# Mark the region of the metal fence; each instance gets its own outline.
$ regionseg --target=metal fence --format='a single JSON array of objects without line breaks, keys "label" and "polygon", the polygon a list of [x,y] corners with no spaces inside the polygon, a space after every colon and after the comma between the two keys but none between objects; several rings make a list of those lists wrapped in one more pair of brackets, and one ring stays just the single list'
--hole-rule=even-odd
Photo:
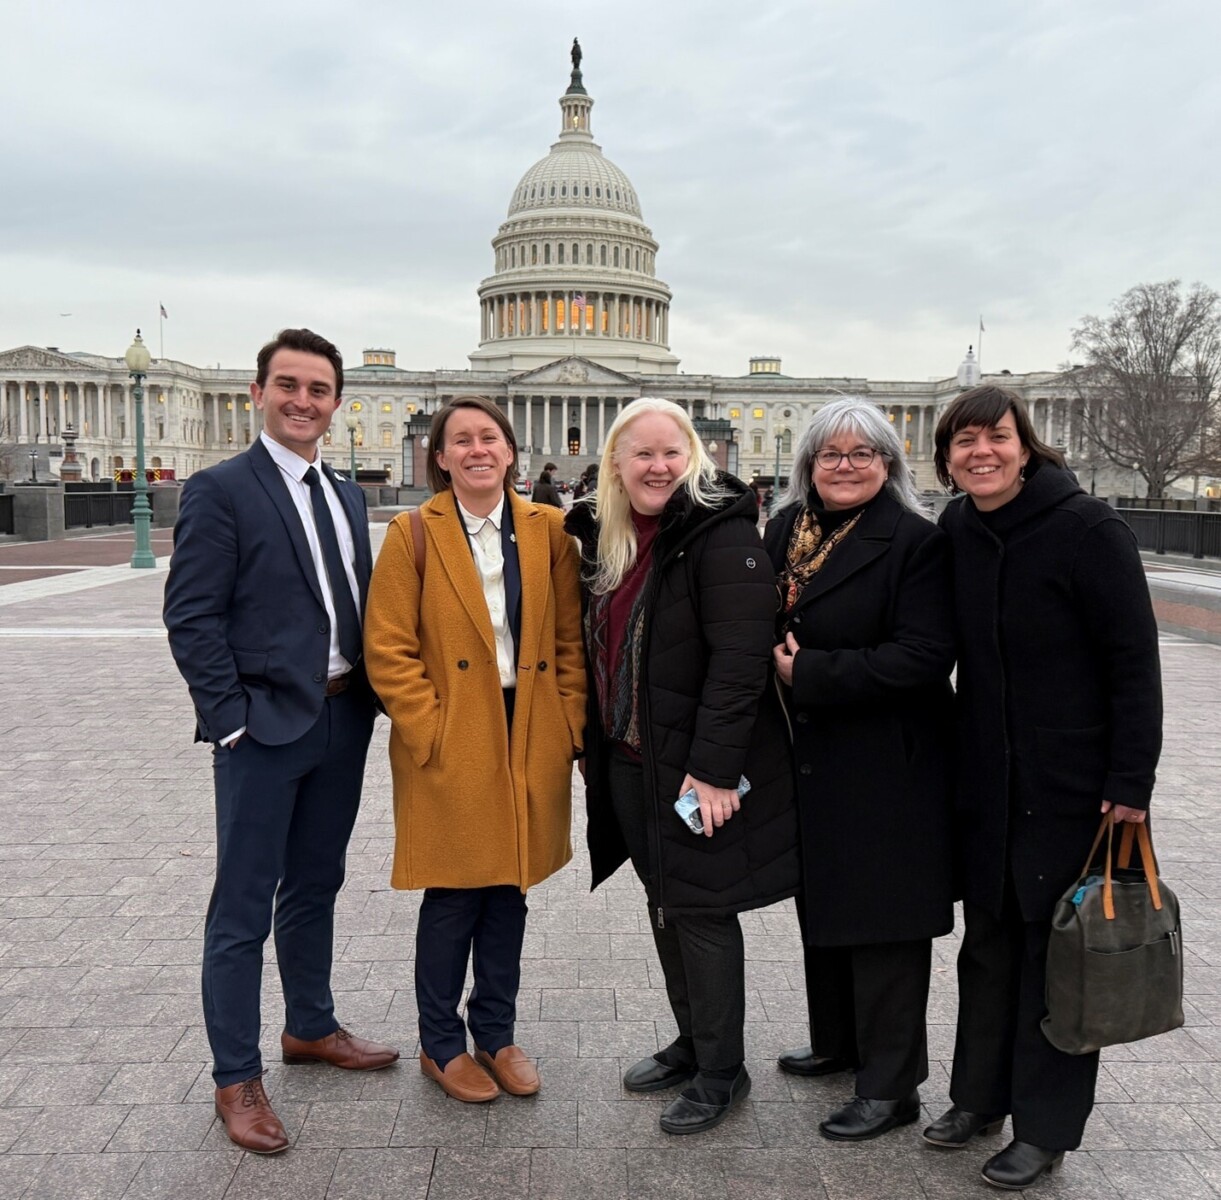
[{"label": "metal fence", "polygon": [[65,529],[132,524],[133,492],[74,492],[64,494]]},{"label": "metal fence", "polygon": [[1140,549],[1162,553],[1189,555],[1194,558],[1221,557],[1221,512],[1184,511],[1161,509],[1141,509],[1121,507],[1117,510],[1135,532]]},{"label": "metal fence", "polygon": [[1198,509],[1213,512],[1221,512],[1221,499],[1215,498],[1187,499],[1175,499],[1160,497],[1121,497],[1117,502],[1117,507],[1139,509],[1162,509],[1184,511],[1194,511]]},{"label": "metal fence", "polygon": [[14,496],[10,494],[0,494],[0,534],[11,534],[15,532]]}]

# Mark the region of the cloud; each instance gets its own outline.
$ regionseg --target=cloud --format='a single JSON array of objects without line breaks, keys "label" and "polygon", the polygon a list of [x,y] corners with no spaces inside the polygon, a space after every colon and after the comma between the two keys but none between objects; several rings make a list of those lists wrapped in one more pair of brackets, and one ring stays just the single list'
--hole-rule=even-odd
[{"label": "cloud", "polygon": [[167,304],[166,353],[196,363],[242,364],[275,328],[308,319],[355,357],[364,345],[392,345],[410,368],[463,367],[478,338],[477,282],[493,270],[490,244],[518,178],[554,141],[572,34],[581,35],[596,140],[633,181],[660,247],[657,272],[674,289],[671,344],[688,372],[742,374],[751,353],[781,353],[787,373],[918,379],[951,374],[987,314],[986,363],[1019,371],[1053,367],[1065,358],[1071,326],[1138,281],[1179,276],[1221,285],[1221,253],[1214,231],[1221,93],[1209,56],[1221,27],[1216,5],[1177,0],[1152,8],[1127,0],[899,4],[897,0],[662,6],[626,0],[612,10],[580,11],[554,2],[408,9],[389,3],[216,3],[196,9],[130,0],[99,6],[77,2],[52,6],[19,3],[6,17],[11,58],[0,78],[0,104],[9,115],[0,134],[0,346],[32,342],[115,354]]}]

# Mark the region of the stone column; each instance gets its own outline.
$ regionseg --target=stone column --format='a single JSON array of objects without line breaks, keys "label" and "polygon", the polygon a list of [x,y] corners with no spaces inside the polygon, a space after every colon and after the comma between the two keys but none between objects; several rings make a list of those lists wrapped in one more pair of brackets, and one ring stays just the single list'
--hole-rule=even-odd
[{"label": "stone column", "polygon": [[[508,393],[506,397],[505,408],[506,419],[509,425],[510,429],[514,429],[514,433],[516,434],[514,427],[514,418],[513,397],[512,393]],[[519,439],[519,446],[521,443],[521,439]]]},{"label": "stone column", "polygon": [[523,397],[524,408],[523,427],[523,435],[522,444],[525,446],[533,446],[532,419],[532,395],[527,395]]},{"label": "stone column", "polygon": [[581,396],[579,404],[579,412],[580,416],[579,425],[579,431],[581,454],[588,454],[587,427],[587,397]]},{"label": "stone column", "polygon": [[544,455],[550,455],[552,451],[550,442],[551,430],[551,396],[543,395],[543,422],[542,445],[541,450]]}]

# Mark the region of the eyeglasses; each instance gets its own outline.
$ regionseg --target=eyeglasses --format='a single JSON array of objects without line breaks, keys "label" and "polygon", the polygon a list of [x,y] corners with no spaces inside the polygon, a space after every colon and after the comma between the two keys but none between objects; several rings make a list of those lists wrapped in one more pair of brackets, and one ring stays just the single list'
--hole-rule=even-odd
[{"label": "eyeglasses", "polygon": [[865,468],[872,464],[879,452],[871,448],[857,448],[847,453],[842,453],[833,449],[825,448],[816,452],[814,456],[815,460],[820,467],[826,470],[836,470],[845,458],[853,468]]}]

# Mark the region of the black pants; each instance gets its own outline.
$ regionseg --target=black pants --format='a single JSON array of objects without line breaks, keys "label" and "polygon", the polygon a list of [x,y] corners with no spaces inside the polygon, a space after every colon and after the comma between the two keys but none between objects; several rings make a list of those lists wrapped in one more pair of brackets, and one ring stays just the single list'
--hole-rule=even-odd
[{"label": "black pants", "polygon": [[[928,1076],[926,1013],[931,967],[931,938],[856,946],[828,947],[804,945],[804,960],[811,1041],[815,1054],[857,1063],[856,1090],[860,1097],[893,1101],[910,1095]],[[804,933],[801,902],[797,909]]]},{"label": "black pants", "polygon": [[[743,939],[736,914],[675,914],[667,908],[665,929],[658,929],[655,903],[649,898],[650,923],[666,983],[667,993],[680,1035],[693,1039],[697,1064],[703,1070],[728,1070],[744,1061],[745,980]],[[648,827],[645,810],[646,798],[642,766],[616,754],[610,761],[610,797],[635,871],[649,891]]]},{"label": "black pants", "polygon": [[1010,891],[1000,918],[975,905],[965,904],[965,930],[957,964],[959,987],[959,1011],[950,1096],[959,1107],[981,1114],[1012,1113],[1014,1138],[1051,1150],[1074,1150],[1079,1146],[1093,1105],[1099,1054],[1067,1055],[1050,1045],[1039,1026],[1045,1013],[1046,963],[1051,922],[1025,922]]}]

